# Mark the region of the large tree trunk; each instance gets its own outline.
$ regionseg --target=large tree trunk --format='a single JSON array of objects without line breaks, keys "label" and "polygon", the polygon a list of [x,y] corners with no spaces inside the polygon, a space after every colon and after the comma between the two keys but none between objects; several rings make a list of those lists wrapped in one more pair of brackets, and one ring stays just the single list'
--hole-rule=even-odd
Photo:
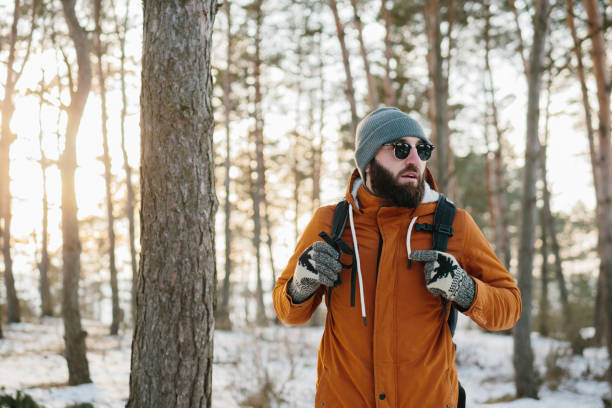
[{"label": "large tree trunk", "polygon": [[525,162],[523,173],[523,187],[521,207],[521,231],[518,284],[521,291],[523,303],[523,311],[514,331],[514,355],[515,381],[517,397],[537,398],[538,388],[534,367],[534,358],[530,338],[532,327],[532,313],[531,309],[533,281],[533,266],[536,218],[537,183],[540,157],[540,143],[538,137],[540,110],[539,106],[546,36],[547,34],[548,0],[538,0],[536,14],[534,20],[533,40],[531,52],[527,79],[528,87]]},{"label": "large tree trunk", "polygon": [[217,205],[214,182],[212,87],[210,60],[212,32],[217,6],[215,1],[192,1],[187,3],[145,0],[142,67],[141,116],[142,131],[141,154],[141,201],[142,231],[137,296],[137,317],[132,345],[129,407],[211,407],[214,321],[215,269],[214,221]]},{"label": "large tree trunk", "polygon": [[262,10],[263,0],[257,0],[255,4],[255,17],[256,23],[255,46],[254,74],[255,90],[255,132],[256,170],[256,178],[253,197],[254,211],[254,245],[256,253],[256,271],[257,275],[256,300],[257,307],[256,314],[256,324],[263,325],[267,321],[263,296],[262,271],[261,250],[262,220],[261,211],[262,205],[265,200],[265,187],[264,174],[265,170],[263,152],[264,143],[263,138],[263,123],[261,81],[261,65],[262,63],[260,55],[261,39],[261,30],[263,17]]},{"label": "large tree trunk", "polygon": [[358,39],[360,47],[360,53],[363,61],[368,87],[368,103],[371,111],[375,110],[378,105],[378,98],[375,80],[371,73],[369,61],[363,37],[363,25],[360,18],[358,8],[358,0],[351,0],[353,11],[355,28],[357,29]]},{"label": "large tree trunk", "polygon": [[39,108],[39,146],[41,158],[40,161],[42,176],[42,189],[43,187],[42,208],[43,212],[42,217],[42,233],[41,256],[41,260],[38,266],[40,275],[39,284],[39,288],[41,299],[41,310],[42,316],[53,316],[53,304],[50,291],[49,272],[48,235],[48,212],[47,175],[47,170],[49,163],[43,148],[43,120],[42,122],[45,88],[45,84],[44,71],[43,69],[41,78],[39,95],[40,99]]},{"label": "large tree trunk", "polygon": [[349,54],[345,42],[345,37],[344,28],[339,16],[336,0],[329,0],[329,4],[333,14],[335,23],[338,40],[340,45],[345,73],[345,85],[346,83],[345,93],[350,106],[351,118],[349,129],[349,133],[343,141],[343,147],[349,149],[353,148],[355,134],[358,122],[354,87],[349,58]]},{"label": "large tree trunk", "polygon": [[84,29],[80,26],[75,13],[75,0],[62,0],[64,15],[77,54],[78,68],[78,82],[76,91],[71,90],[71,100],[68,110],[68,118],[66,128],[65,147],[60,159],[60,167],[62,179],[62,192],[63,286],[62,311],[65,333],[65,356],[67,360],[69,372],[69,385],[75,385],[91,382],[86,354],[85,338],[87,333],[82,329],[81,322],[78,289],[79,291],[81,242],[79,236],[75,187],[76,153],[76,138],[82,115],[91,85],[92,76],[87,35]]},{"label": "large tree trunk", "polygon": [[103,55],[103,46],[101,40],[102,29],[100,24],[101,16],[101,0],[94,1],[95,27],[95,51],[97,59],[97,72],[100,89],[101,108],[102,118],[103,155],[104,173],[106,192],[107,221],[109,248],[108,247],[110,280],[112,304],[112,321],[110,327],[110,335],[117,335],[122,313],[119,306],[119,295],[117,277],[117,271],[115,257],[115,244],[114,221],[112,191],[111,162],[108,141],[108,130],[107,126],[108,116],[106,100],[106,79],[102,61]]},{"label": "large tree trunk", "polygon": [[221,292],[221,301],[218,306],[215,319],[217,328],[227,330],[231,330],[231,323],[229,311],[230,283],[230,278],[232,266],[231,261],[231,245],[232,241],[231,220],[230,185],[231,181],[230,175],[231,161],[231,133],[230,118],[232,109],[231,94],[232,90],[231,83],[231,70],[233,62],[233,42],[231,12],[231,1],[225,1],[223,5],[227,19],[226,48],[226,66],[223,85],[224,124],[226,135],[226,155],[224,164],[225,174],[224,186],[225,192],[224,212],[225,216],[225,224],[224,228],[225,242],[225,262],[224,277]]},{"label": "large tree trunk", "polygon": [[122,23],[116,22],[116,30],[119,37],[120,47],[120,76],[122,103],[120,116],[121,138],[121,146],[125,172],[126,176],[126,212],[128,221],[129,239],[130,261],[132,276],[131,301],[131,310],[132,324],[134,324],[136,316],[136,306],[137,268],[137,263],[135,241],[134,197],[134,191],[132,183],[132,169],[129,163],[127,149],[125,144],[126,138],[125,122],[127,115],[127,97],[125,67],[126,53],[125,47],[128,25],[128,21],[130,0],[126,0],[125,7],[125,15]]},{"label": "large tree trunk", "polygon": [[392,57],[391,30],[391,15],[390,10],[386,7],[390,0],[381,0],[381,14],[385,23],[385,35],[384,39],[385,49],[385,74],[384,78],[385,102],[386,106],[395,106],[396,102],[396,97],[391,80],[391,68],[390,64]]},{"label": "large tree trunk", "polygon": [[[612,355],[612,153],[611,138],[610,93],[607,57],[600,13],[595,0],[582,0],[587,13],[589,26],[589,34],[592,44],[591,53],[593,65],[593,72],[596,80],[599,109],[598,115],[599,121],[597,132],[598,143],[597,164],[600,181],[600,193],[597,210],[599,234],[598,250],[600,257],[600,272],[604,286],[603,294],[605,305],[604,323],[608,353]],[[607,378],[612,386],[612,374]],[[609,372],[612,372],[612,363]]]},{"label": "large tree trunk", "polygon": [[7,316],[9,322],[21,322],[20,308],[14,281],[12,264],[11,245],[11,221],[12,217],[10,183],[10,147],[17,136],[10,131],[10,122],[15,109],[13,102],[13,93],[18,76],[14,69],[15,56],[17,37],[17,27],[20,17],[20,0],[15,0],[13,19],[9,43],[9,54],[7,64],[7,74],[4,89],[4,98],[2,102],[2,125],[0,137],[0,221],[3,221],[2,228],[2,250],[4,262],[4,276],[7,298]]}]

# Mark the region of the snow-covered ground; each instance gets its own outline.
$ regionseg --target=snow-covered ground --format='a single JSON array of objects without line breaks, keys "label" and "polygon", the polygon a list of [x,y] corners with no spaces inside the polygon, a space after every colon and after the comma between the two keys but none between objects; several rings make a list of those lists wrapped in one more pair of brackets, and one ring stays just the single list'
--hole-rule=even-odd
[{"label": "snow-covered ground", "polygon": [[[39,322],[3,325],[5,339],[0,341],[0,394],[8,393],[15,395],[15,390],[21,390],[30,395],[39,403],[48,408],[61,408],[77,402],[90,402],[96,407],[123,407],[129,393],[129,374],[131,333],[127,332],[120,336],[107,336],[108,327],[97,322],[86,321],[88,357],[93,384],[71,387],[67,386],[67,369],[63,356],[62,323],[60,319],[44,319]],[[608,364],[608,355],[604,348],[587,349],[582,357],[573,357],[566,353],[566,347],[563,343],[533,335],[532,339],[537,369],[544,382],[540,389],[540,400],[512,399],[514,392],[511,337],[485,333],[469,325],[462,319],[455,336],[459,377],[467,391],[468,407],[503,407],[522,408],[543,407],[566,408],[589,408],[604,407],[600,397],[607,393],[609,387],[603,380]],[[213,407],[225,408],[266,406],[299,408],[313,407],[317,349],[322,329],[318,327],[273,327],[216,332],[213,380]],[[559,375],[547,375],[546,359],[551,352],[559,356],[556,360]],[[558,380],[552,383],[547,377]]]}]

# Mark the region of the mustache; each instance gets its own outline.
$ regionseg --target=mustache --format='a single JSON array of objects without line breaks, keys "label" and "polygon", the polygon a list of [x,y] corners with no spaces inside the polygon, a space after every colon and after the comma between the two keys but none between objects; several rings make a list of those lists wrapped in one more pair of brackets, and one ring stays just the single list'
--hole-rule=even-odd
[{"label": "mustache", "polygon": [[400,171],[399,176],[409,172],[414,172],[418,174],[416,175],[419,175],[419,171],[418,167],[413,164],[408,164],[404,170]]}]

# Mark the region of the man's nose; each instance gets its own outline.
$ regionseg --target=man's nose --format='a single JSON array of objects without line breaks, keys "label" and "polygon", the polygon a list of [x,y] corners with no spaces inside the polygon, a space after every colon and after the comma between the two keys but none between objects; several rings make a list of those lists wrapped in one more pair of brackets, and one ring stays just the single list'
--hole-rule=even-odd
[{"label": "man's nose", "polygon": [[403,160],[405,164],[420,164],[421,160],[418,154],[416,146],[411,146],[408,156]]}]

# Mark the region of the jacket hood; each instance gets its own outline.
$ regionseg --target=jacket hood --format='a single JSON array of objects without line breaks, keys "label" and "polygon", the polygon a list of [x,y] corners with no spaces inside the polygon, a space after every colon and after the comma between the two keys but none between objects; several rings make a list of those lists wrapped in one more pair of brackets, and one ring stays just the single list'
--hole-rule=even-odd
[{"label": "jacket hood", "polygon": [[[376,196],[367,190],[360,175],[359,171],[356,168],[350,175],[345,197],[357,211],[364,207],[374,206],[378,207],[386,201],[383,198]],[[439,194],[438,189],[433,176],[427,166],[424,173],[425,185],[425,192],[421,204],[437,201]]]}]

